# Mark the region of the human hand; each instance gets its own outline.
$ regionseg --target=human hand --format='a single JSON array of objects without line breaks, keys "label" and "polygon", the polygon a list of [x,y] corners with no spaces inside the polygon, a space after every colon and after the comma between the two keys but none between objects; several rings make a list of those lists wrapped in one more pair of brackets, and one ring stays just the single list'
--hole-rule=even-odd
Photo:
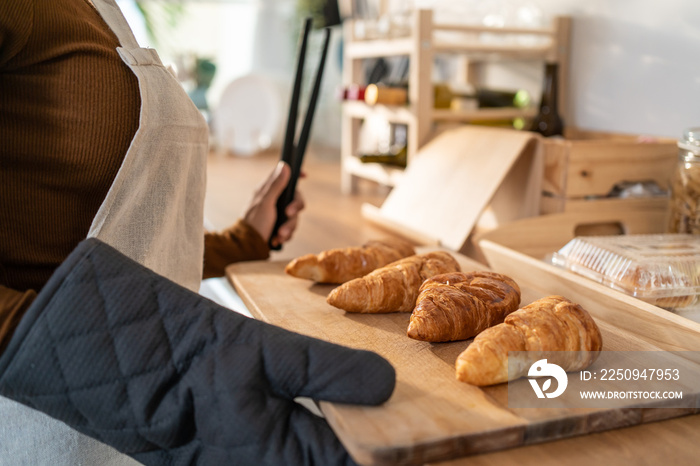
[{"label": "human hand", "polygon": [[310,465],[354,464],[326,422],[293,400],[297,397],[365,405],[379,405],[390,397],[395,385],[395,372],[389,363],[375,353],[352,349],[293,333],[230,311],[150,271],[96,239],[88,239],[78,246],[37,296],[0,361],[0,393],[62,421],[77,430],[110,445],[146,465],[171,464]]},{"label": "human hand", "polygon": [[286,207],[285,212],[287,219],[279,228],[274,238],[270,238],[277,218],[276,207],[277,200],[288,184],[291,174],[290,166],[283,162],[279,162],[275,169],[256,192],[244,216],[244,220],[256,230],[265,241],[270,241],[272,245],[280,245],[290,240],[297,226],[299,214],[305,205],[300,192],[296,191],[293,201]]}]

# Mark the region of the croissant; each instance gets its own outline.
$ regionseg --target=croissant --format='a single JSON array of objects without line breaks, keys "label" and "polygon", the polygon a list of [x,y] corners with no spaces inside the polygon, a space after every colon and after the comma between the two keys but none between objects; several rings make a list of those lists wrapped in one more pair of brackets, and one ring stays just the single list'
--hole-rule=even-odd
[{"label": "croissant", "polygon": [[415,254],[415,250],[410,243],[397,239],[389,240],[374,240],[358,247],[338,248],[325,251],[318,254],[308,254],[295,259],[288,263],[284,270],[288,274],[300,278],[309,279],[319,283],[344,283],[350,280],[361,277],[378,268],[398,260]]},{"label": "croissant", "polygon": [[456,260],[447,252],[437,251],[408,257],[392,263],[376,270],[363,277],[349,281],[331,291],[326,301],[331,305],[349,312],[365,313],[410,312],[414,309],[420,286],[424,280],[433,276],[444,273],[459,271],[460,267]]},{"label": "croissant", "polygon": [[520,302],[520,288],[511,278],[501,274],[485,271],[476,271],[467,273],[457,272],[439,275],[427,279],[421,286],[416,306],[411,316],[407,332],[408,336],[414,339],[432,342],[454,341],[468,339],[488,328],[502,322],[507,315],[518,309]]},{"label": "croissant", "polygon": [[[516,379],[526,374],[530,364],[539,359],[538,352],[567,352],[557,354],[555,362],[566,371],[578,371],[584,369],[594,362],[602,346],[602,337],[599,329],[588,312],[578,305],[561,296],[548,296],[532,303],[508,315],[504,322],[488,329],[476,336],[473,341],[458,357],[456,363],[456,375],[459,380],[473,385],[482,386],[496,384]],[[509,374],[508,351],[528,351],[529,358],[511,366],[511,374]]]}]

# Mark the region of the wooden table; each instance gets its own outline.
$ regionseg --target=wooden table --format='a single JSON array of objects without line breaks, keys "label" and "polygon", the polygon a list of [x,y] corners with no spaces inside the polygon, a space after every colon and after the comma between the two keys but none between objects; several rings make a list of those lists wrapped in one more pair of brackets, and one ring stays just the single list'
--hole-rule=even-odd
[{"label": "wooden table", "polygon": [[[633,427],[474,456],[435,464],[442,466],[461,466],[485,464],[541,464],[546,465],[603,463],[608,464],[697,464],[700,453],[700,416],[695,415]],[[309,176],[300,185],[307,202],[307,208],[294,240],[272,259],[284,260],[305,252],[316,252],[327,248],[361,243],[367,239],[389,234],[362,220],[359,212],[361,203],[367,201],[381,203],[381,194],[369,186],[368,193],[355,197],[344,197],[339,193],[337,164],[328,159],[315,159],[311,156],[305,168]],[[274,157],[269,156],[258,159],[218,159],[209,167],[216,172],[210,188],[217,189],[225,185],[227,189],[254,166],[262,173],[274,165]],[[208,196],[208,213],[211,218],[225,218],[225,208],[217,211],[215,196],[225,199],[225,192],[218,191]],[[247,187],[242,180],[238,186]]]},{"label": "wooden table", "polygon": [[571,466],[610,465],[694,465],[699,463],[698,455],[700,451],[700,416],[696,415],[671,420],[599,433],[536,445],[433,464],[432,466],[482,466],[562,465]]}]

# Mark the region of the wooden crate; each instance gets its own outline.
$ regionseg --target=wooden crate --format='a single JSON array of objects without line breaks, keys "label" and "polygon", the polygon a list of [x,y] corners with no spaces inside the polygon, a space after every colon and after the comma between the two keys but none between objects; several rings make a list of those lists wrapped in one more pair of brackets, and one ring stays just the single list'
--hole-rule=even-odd
[{"label": "wooden crate", "polygon": [[[542,214],[561,212],[576,212],[603,208],[626,209],[630,200],[610,199],[603,198],[618,184],[625,181],[632,182],[653,181],[664,189],[668,187],[674,170],[677,157],[676,141],[672,139],[644,138],[638,136],[588,131],[569,128],[564,139],[543,139],[542,147],[544,164],[543,191],[540,205]],[[653,198],[645,201],[663,208],[669,203],[666,198]]]},{"label": "wooden crate", "polygon": [[[546,256],[557,251],[575,237],[599,233],[610,233],[604,230],[616,225],[625,234],[652,234],[665,232],[667,212],[649,205],[635,204],[633,208],[618,211],[602,209],[597,211],[557,213],[515,221],[480,235],[477,241],[492,270],[512,276],[516,280],[529,280],[550,293],[566,296],[589,310],[595,318],[628,332],[641,340],[652,343],[659,348],[668,351],[700,351],[700,323],[683,316],[642,301],[577,274],[553,265],[545,260]],[[622,311],[616,303],[624,303],[630,306]]]}]

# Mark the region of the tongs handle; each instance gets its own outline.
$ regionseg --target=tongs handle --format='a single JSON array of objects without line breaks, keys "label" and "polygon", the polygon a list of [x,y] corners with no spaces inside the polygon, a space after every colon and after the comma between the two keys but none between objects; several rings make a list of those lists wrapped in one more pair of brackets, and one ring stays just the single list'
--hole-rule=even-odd
[{"label": "tongs handle", "polygon": [[277,200],[276,207],[276,221],[268,242],[270,249],[275,250],[281,250],[281,244],[273,244],[272,240],[277,234],[280,226],[287,221],[286,208],[294,199],[298,179],[301,173],[302,164],[309,137],[314,114],[317,103],[331,32],[329,28],[324,29],[325,34],[323,47],[303,125],[297,143],[294,143],[301,85],[308,37],[311,26],[311,18],[307,18],[304,25],[297,63],[295,80],[291,100],[284,144],[281,155],[281,160],[289,164],[291,171],[290,179],[285,189]]}]

